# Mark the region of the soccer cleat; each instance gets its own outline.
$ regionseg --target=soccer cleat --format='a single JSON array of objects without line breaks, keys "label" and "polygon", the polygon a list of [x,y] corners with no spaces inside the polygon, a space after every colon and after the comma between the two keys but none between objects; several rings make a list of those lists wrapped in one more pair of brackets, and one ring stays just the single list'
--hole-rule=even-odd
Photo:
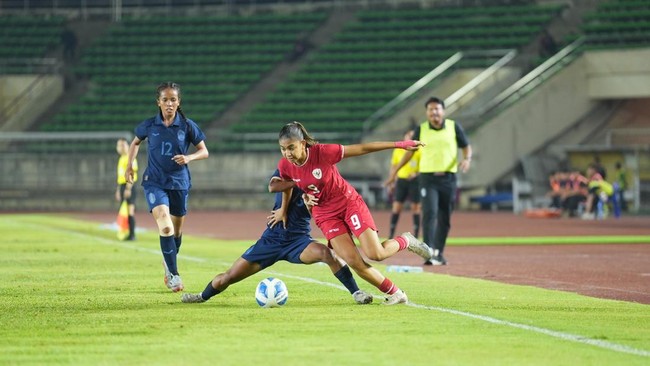
[{"label": "soccer cleat", "polygon": [[368,304],[372,303],[373,299],[373,296],[361,290],[357,290],[359,291],[354,292],[353,297],[357,304]]},{"label": "soccer cleat", "polygon": [[440,251],[436,249],[435,251],[434,249],[434,254],[430,260],[429,259],[429,264],[432,265],[447,265],[447,262]]},{"label": "soccer cleat", "polygon": [[168,269],[166,262],[163,259],[162,263],[165,272],[164,281],[165,284],[170,290],[171,288],[169,283],[173,275],[171,273]]},{"label": "soccer cleat", "polygon": [[440,254],[437,255],[431,258],[431,260],[430,260],[432,265],[447,265],[447,262],[445,258]]},{"label": "soccer cleat", "polygon": [[400,235],[406,239],[407,239],[408,245],[408,250],[420,256],[426,260],[430,260],[433,255],[433,250],[425,243],[415,238],[410,232],[406,232]]},{"label": "soccer cleat", "polygon": [[398,291],[391,295],[387,296],[384,302],[383,301],[383,305],[394,305],[408,302],[408,298],[406,294],[402,290],[398,290]]},{"label": "soccer cleat", "polygon": [[170,288],[172,292],[176,292],[183,291],[184,287],[180,276],[178,275],[172,275],[167,284],[168,288]]},{"label": "soccer cleat", "polygon": [[202,298],[201,293],[196,294],[184,293],[181,298],[182,303],[202,303],[206,301],[206,300]]}]

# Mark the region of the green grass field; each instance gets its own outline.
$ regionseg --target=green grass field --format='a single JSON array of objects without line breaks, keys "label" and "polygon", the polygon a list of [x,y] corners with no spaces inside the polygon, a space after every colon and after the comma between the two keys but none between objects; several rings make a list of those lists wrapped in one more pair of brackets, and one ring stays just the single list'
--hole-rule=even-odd
[{"label": "green grass field", "polygon": [[[151,365],[592,365],[650,365],[650,306],[588,297],[570,293],[427,273],[391,273],[390,277],[406,291],[412,304],[389,307],[381,305],[379,299],[372,305],[358,306],[324,265],[300,266],[283,262],[241,283],[203,304],[182,304],[179,296],[164,288],[157,233],[143,233],[136,242],[118,242],[113,232],[100,229],[97,225],[54,215],[3,215],[1,222],[0,263],[0,364]],[[226,269],[252,242],[222,241],[185,236],[179,265],[187,291],[200,292],[214,275]],[[290,291],[289,301],[283,308],[261,309],[254,300],[254,290],[259,280],[270,275],[284,279]],[[377,295],[373,287],[358,279],[360,287]]]}]

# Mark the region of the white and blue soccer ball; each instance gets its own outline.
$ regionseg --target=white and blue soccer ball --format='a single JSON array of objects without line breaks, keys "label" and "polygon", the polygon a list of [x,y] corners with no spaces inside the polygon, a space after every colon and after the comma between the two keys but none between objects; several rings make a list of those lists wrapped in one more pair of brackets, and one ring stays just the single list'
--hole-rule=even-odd
[{"label": "white and blue soccer ball", "polygon": [[257,286],[255,294],[256,300],[259,305],[264,308],[279,307],[284,305],[288,299],[288,290],[286,285],[281,279],[270,277],[261,281]]}]

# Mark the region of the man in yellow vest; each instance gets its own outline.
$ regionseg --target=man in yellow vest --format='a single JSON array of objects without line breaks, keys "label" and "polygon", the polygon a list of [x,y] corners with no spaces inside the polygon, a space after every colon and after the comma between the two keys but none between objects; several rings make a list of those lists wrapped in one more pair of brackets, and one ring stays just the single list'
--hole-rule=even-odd
[{"label": "man in yellow vest", "polygon": [[[421,153],[419,169],[419,182],[422,210],[422,222],[423,240],[434,249],[434,257],[424,263],[427,265],[447,265],[443,254],[450,227],[450,220],[456,197],[456,174],[459,169],[464,173],[470,168],[472,149],[462,127],[453,120],[445,119],[445,108],[444,101],[435,97],[430,97],[425,104],[427,120],[414,130],[413,139],[423,142],[425,146],[419,149]],[[386,184],[391,184],[395,179],[398,170],[411,159],[414,151],[407,151],[400,162],[392,168]],[[462,161],[458,162],[458,148],[462,150]]]},{"label": "man in yellow vest", "polygon": [[125,240],[135,240],[135,220],[134,215],[135,211],[136,191],[132,189],[133,185],[137,180],[137,173],[138,169],[137,160],[134,159],[133,165],[134,175],[133,183],[128,183],[125,178],[125,174],[128,161],[129,142],[124,138],[119,138],[116,144],[116,150],[120,157],[117,166],[117,188],[115,193],[115,197],[118,202],[126,201],[128,206],[128,219],[129,233]]}]

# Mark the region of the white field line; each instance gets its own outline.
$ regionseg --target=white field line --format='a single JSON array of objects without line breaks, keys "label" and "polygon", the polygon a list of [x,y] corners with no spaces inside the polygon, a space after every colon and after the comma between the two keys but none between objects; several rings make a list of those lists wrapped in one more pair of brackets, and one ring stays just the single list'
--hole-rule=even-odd
[{"label": "white field line", "polygon": [[[447,308],[417,304],[409,301],[406,305],[415,308],[442,312],[479,320],[490,323],[524,330],[542,334],[563,340],[594,346],[616,352],[630,354],[639,356],[650,357],[650,351],[635,348],[615,343],[602,340],[594,339],[583,336],[517,323],[490,317]],[[69,230],[52,228],[47,226],[41,225],[20,223],[16,222],[16,224],[33,226],[37,226],[40,230],[47,229],[45,230],[56,231],[86,239],[91,239],[102,244],[121,247],[151,254],[162,256],[159,250],[155,250],[128,243],[102,238]],[[297,276],[268,270],[265,270],[267,273],[299,280],[320,285],[332,287],[347,291],[343,286],[306,277]],[[209,262],[225,266],[232,264],[205,258],[183,255],[178,256],[185,260],[202,263]],[[383,296],[374,295],[375,298],[383,298]]]}]

